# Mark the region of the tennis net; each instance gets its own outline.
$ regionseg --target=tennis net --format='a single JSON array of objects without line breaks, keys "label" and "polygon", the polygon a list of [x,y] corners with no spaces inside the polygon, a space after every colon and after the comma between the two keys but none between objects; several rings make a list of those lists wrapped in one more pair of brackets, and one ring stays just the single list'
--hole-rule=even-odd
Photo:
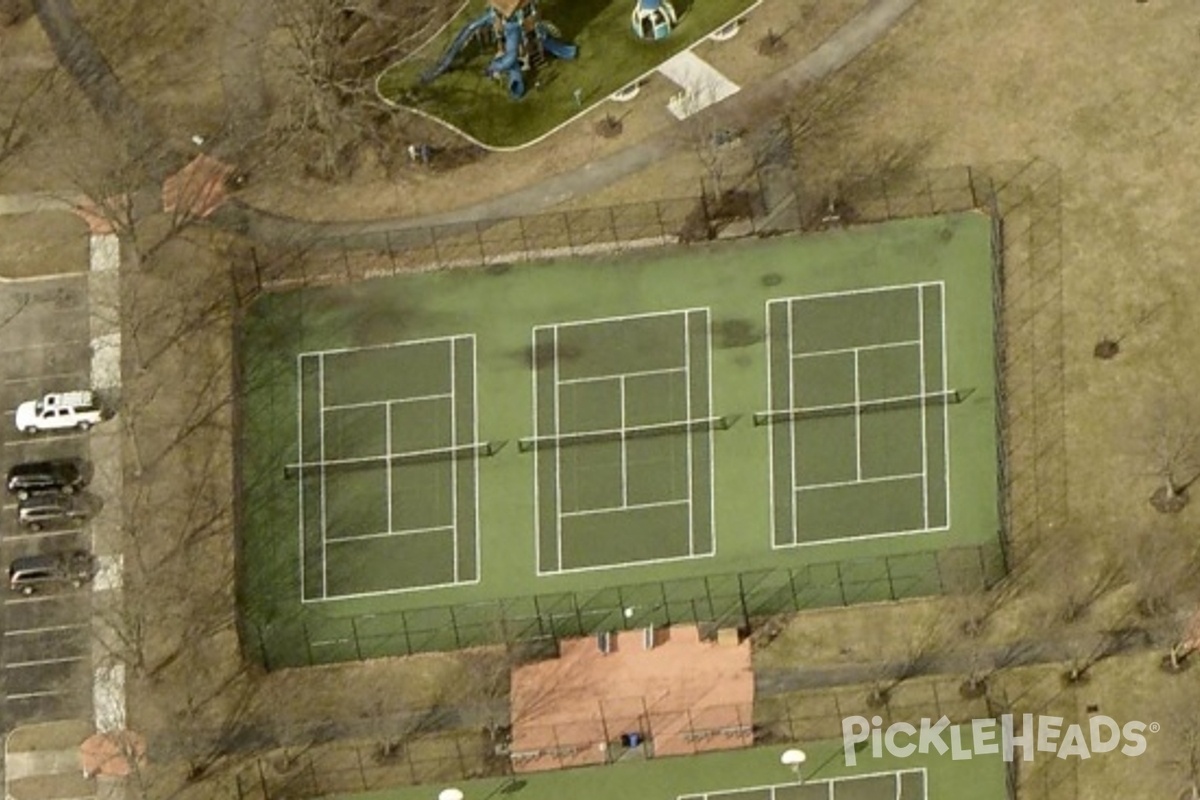
[{"label": "tennis net", "polygon": [[377,469],[386,465],[392,466],[453,461],[494,455],[496,449],[492,442],[477,442],[448,448],[428,449],[373,456],[287,464],[284,468],[285,479],[293,479],[306,474],[366,470]]},{"label": "tennis net", "polygon": [[941,392],[919,395],[912,395],[848,403],[760,412],[755,413],[753,419],[756,426],[831,417],[859,415],[905,409],[958,404],[968,397],[972,390],[950,390]]},{"label": "tennis net", "polygon": [[730,424],[727,416],[719,416],[655,424],[632,426],[616,429],[560,433],[559,434],[524,438],[518,441],[518,448],[520,452],[558,448],[579,445],[621,441],[669,436],[714,430],[727,430]]}]

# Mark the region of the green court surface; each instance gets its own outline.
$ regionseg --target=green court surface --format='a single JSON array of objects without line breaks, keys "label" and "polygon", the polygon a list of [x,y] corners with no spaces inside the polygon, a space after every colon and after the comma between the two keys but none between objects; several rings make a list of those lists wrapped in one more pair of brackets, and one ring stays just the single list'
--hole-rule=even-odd
[{"label": "green court surface", "polygon": [[[890,558],[886,581],[892,596],[934,592],[945,578],[926,557],[950,547],[993,544],[999,536],[989,219],[968,214],[863,227],[805,237],[656,250],[629,256],[421,274],[263,296],[242,324],[240,602],[252,629],[286,631],[261,647],[272,664],[311,663],[439,648],[437,633],[452,630],[454,640],[490,641],[483,604],[518,604],[525,619],[567,614],[579,630],[662,621],[665,606],[701,609],[711,576],[811,567],[813,576],[830,572],[847,603],[846,581],[877,581],[870,559]],[[411,640],[415,627],[429,632],[428,643]],[[807,591],[793,584],[763,590]]]},{"label": "green court surface", "polygon": [[[466,781],[454,784],[467,799],[519,795],[522,800],[602,800],[613,797],[635,797],[641,800],[963,800],[1006,800],[1006,763],[996,754],[955,761],[949,752],[943,755],[915,753],[907,758],[870,757],[869,750],[859,753],[856,767],[846,767],[840,742],[801,743],[807,756],[799,784],[791,770],[779,762],[785,746],[763,747],[685,757],[623,762],[614,765],[530,774],[515,778]],[[361,800],[429,800],[446,786],[421,786],[340,797]]]},{"label": "green court surface", "polygon": [[415,110],[449,124],[488,147],[507,148],[526,144],[596,105],[678,53],[749,11],[761,0],[674,0],[680,21],[667,39],[656,42],[641,41],[631,31],[632,0],[542,0],[537,4],[541,18],[555,27],[563,40],[579,46],[578,58],[567,62],[549,58],[533,72],[523,75],[528,91],[521,100],[512,100],[503,82],[485,77],[484,69],[496,53],[495,43],[471,39],[455,61],[454,68],[425,85],[420,77],[439,60],[456,35],[469,22],[479,17],[486,5],[483,0],[472,0],[432,39],[409,58],[391,66],[378,75],[376,90],[386,102]]}]

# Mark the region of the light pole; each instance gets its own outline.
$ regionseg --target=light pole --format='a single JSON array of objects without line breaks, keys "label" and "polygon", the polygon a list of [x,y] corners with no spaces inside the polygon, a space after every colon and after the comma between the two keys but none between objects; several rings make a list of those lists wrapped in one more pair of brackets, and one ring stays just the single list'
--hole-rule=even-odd
[{"label": "light pole", "polygon": [[[795,772],[797,784],[802,784],[803,780],[801,769],[807,758],[807,754],[802,750],[794,748],[785,751],[780,758],[781,764]],[[458,798],[440,798],[440,800],[461,800]]]}]

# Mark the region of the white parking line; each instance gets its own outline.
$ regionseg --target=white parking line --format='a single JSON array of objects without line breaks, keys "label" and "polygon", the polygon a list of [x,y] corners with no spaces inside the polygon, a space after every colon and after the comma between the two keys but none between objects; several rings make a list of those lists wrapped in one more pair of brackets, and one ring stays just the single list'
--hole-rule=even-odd
[{"label": "white parking line", "polygon": [[8,378],[4,380],[4,384],[10,384],[40,382],[68,378],[76,379],[78,381],[84,380],[88,374],[83,371],[78,370],[69,372],[45,374],[15,378]]},{"label": "white parking line", "polygon": [[65,663],[75,663],[84,660],[82,656],[76,656],[72,657],[67,657],[7,663],[4,665],[5,669],[17,669]]},{"label": "white parking line", "polygon": [[18,439],[4,442],[4,447],[12,447],[35,443],[44,443],[58,441],[76,440],[84,436],[84,432],[76,431],[71,433],[59,435],[41,436],[27,435],[27,438]]},{"label": "white parking line", "polygon": [[61,599],[61,595],[50,594],[48,595],[43,595],[25,596],[17,598],[6,599],[4,602],[5,605],[17,605],[22,604],[37,603]]},{"label": "white parking line", "polygon": [[35,532],[23,532],[9,534],[7,538],[14,541],[19,540],[30,540],[42,538],[48,538],[79,535],[84,532],[84,528],[70,528],[58,530]]},{"label": "white parking line", "polygon": [[10,694],[5,697],[6,702],[34,699],[45,697],[62,696],[68,693],[64,690],[57,690],[53,691],[45,691],[22,693],[14,694]]},{"label": "white parking line", "polygon": [[65,624],[60,625],[12,630],[7,630],[3,632],[4,636],[36,635],[48,632],[56,632],[72,630],[81,630],[90,627],[85,624]]},{"label": "white parking line", "polygon": [[59,347],[68,348],[74,348],[91,346],[88,340],[80,339],[78,340],[68,340],[60,342],[50,342],[26,345],[18,347],[6,348],[0,348],[0,355],[5,355],[27,351]]}]

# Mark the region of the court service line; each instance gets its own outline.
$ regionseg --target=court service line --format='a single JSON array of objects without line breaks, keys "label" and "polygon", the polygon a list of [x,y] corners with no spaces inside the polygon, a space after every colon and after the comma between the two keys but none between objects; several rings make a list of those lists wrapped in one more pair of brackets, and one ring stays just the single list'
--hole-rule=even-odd
[{"label": "court service line", "polygon": [[466,581],[432,584],[425,584],[414,586],[365,592],[350,593],[334,595],[302,601],[303,605],[368,598],[428,591],[459,586],[479,584],[479,579]]},{"label": "court service line", "polygon": [[[685,433],[688,518],[688,555],[695,555],[694,533],[695,523],[694,495],[693,482],[693,458],[692,435],[690,430]],[[690,313],[683,316],[684,350],[685,410],[687,420],[694,419],[691,385],[692,373],[691,356]]]},{"label": "court service line", "polygon": [[560,384],[573,384],[605,381],[633,377],[641,377],[671,374],[685,371],[686,367],[668,367],[659,369],[634,371],[625,373],[608,374],[562,379]]},{"label": "court service line", "polygon": [[619,506],[586,509],[574,511],[565,511],[560,514],[564,517],[578,517],[603,514],[616,512],[683,505],[691,502],[689,498],[683,498],[678,500],[658,501],[630,504],[623,504]]},{"label": "court service line", "polygon": [[413,534],[419,534],[435,532],[454,532],[451,525],[385,531],[367,534],[361,534],[331,538],[327,541],[329,545],[393,537],[401,537]]},{"label": "court service line", "polygon": [[[951,521],[950,450],[949,440],[950,436],[949,409],[948,404],[943,404],[944,486],[944,501],[946,509],[946,528],[950,526]],[[938,287],[940,304],[940,324],[942,340],[941,347],[942,373],[942,381],[943,391],[949,385],[948,380],[947,352],[946,335],[947,331],[946,320],[946,288],[944,282],[940,281],[932,284]]]},{"label": "court service line", "polygon": [[624,562],[569,568],[564,568],[557,570],[538,570],[537,575],[540,576],[599,571],[617,569],[631,569],[669,563],[694,560],[702,558],[713,558],[712,554],[705,554],[701,555],[688,555],[654,559],[647,559],[630,562]]},{"label": "court service line", "polygon": [[920,344],[920,339],[914,340],[899,340],[869,345],[865,345],[796,353],[791,356],[798,359],[832,355],[839,355],[851,352],[890,349]]},{"label": "court service line", "polygon": [[452,396],[448,393],[433,393],[408,397],[350,403],[332,404],[323,408],[322,412],[336,411],[387,405],[418,402],[441,399],[445,399]]},{"label": "court service line", "polygon": [[793,486],[795,492],[803,491],[870,484],[901,480],[910,480],[923,477],[921,473],[914,472],[867,478],[861,478],[850,481],[837,481],[808,484]]},{"label": "court service line", "polygon": [[[923,524],[928,528],[929,520],[928,442],[927,433],[927,405],[924,398],[921,402],[920,416],[921,420],[921,465],[923,516]],[[918,292],[917,302],[918,310],[919,357],[918,361],[919,379],[919,393],[924,397],[927,393],[925,374],[925,359],[926,355],[924,325],[924,286]]]}]

